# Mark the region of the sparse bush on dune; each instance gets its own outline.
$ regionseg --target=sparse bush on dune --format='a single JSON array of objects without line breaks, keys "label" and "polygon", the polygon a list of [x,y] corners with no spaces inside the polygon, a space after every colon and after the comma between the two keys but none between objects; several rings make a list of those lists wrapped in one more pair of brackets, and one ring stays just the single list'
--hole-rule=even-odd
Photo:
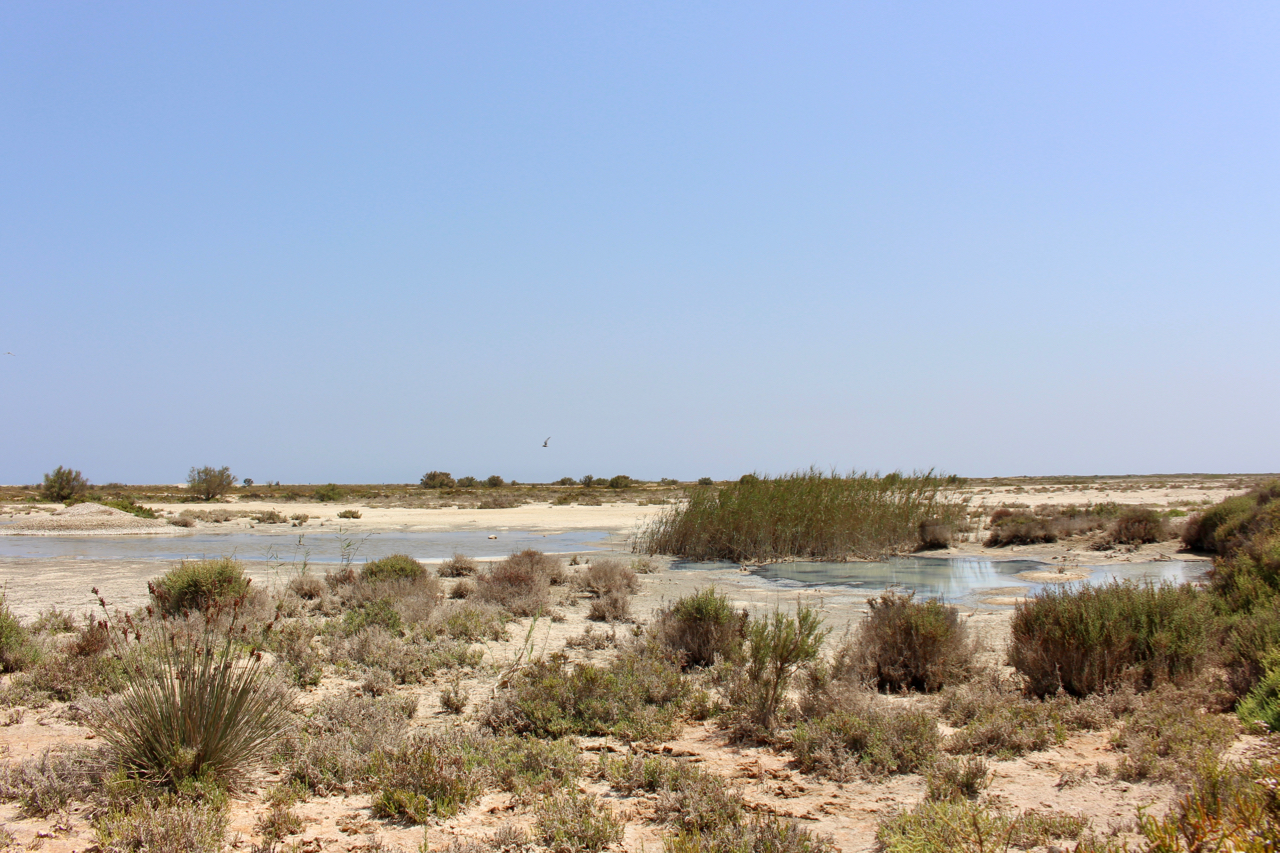
[{"label": "sparse bush on dune", "polygon": [[419,562],[406,554],[395,554],[367,563],[362,568],[360,574],[361,579],[366,581],[401,580],[417,580],[426,574],[425,567]]},{"label": "sparse bush on dune", "polygon": [[237,479],[226,465],[218,470],[209,465],[199,468],[192,467],[187,477],[188,489],[192,497],[204,501],[211,501],[224,495],[234,487]]},{"label": "sparse bush on dune", "polygon": [[657,641],[679,656],[685,668],[710,666],[721,660],[738,658],[742,650],[747,619],[745,612],[734,610],[726,596],[716,591],[714,587],[709,587],[679,600],[656,616],[651,632]]},{"label": "sparse bush on dune", "polygon": [[1123,511],[1112,527],[1108,537],[1114,544],[1129,545],[1137,545],[1158,542],[1168,538],[1168,532],[1163,518],[1155,510],[1147,508],[1131,508]]},{"label": "sparse bush on dune", "polygon": [[478,600],[500,605],[517,617],[534,616],[549,611],[551,604],[550,587],[565,582],[564,568],[560,560],[530,548],[489,566],[475,577],[475,595]]},{"label": "sparse bush on dune", "polygon": [[1213,612],[1207,595],[1191,585],[1140,585],[1133,582],[1115,582],[1108,585],[1046,590],[1016,607],[1012,622],[1009,661],[1027,680],[1027,690],[1037,696],[1051,695],[1061,689],[1074,696],[1086,696],[1127,682],[1143,690],[1163,680],[1176,680],[1195,671],[1205,662]]},{"label": "sparse bush on dune", "polygon": [[473,575],[477,569],[477,564],[475,560],[461,553],[455,553],[450,559],[443,561],[437,569],[438,576],[443,578],[452,577],[465,577]]},{"label": "sparse bush on dune", "polygon": [[936,600],[916,601],[913,592],[905,595],[891,591],[868,601],[869,613],[857,629],[853,643],[860,675],[881,690],[892,692],[907,690],[932,692],[967,678],[972,670],[976,648],[957,609]]},{"label": "sparse bush on dune", "polygon": [[655,520],[638,538],[638,551],[678,555],[689,559],[766,560],[789,557],[827,559],[878,556],[917,549],[921,522],[930,520],[946,525],[960,518],[961,508],[945,478],[926,473],[908,476],[878,477],[867,474],[827,475],[813,469],[782,476],[748,478],[716,488],[694,488],[686,501],[674,505]]},{"label": "sparse bush on dune", "polygon": [[425,489],[439,489],[452,488],[456,486],[458,482],[447,472],[431,471],[421,477],[421,486]]},{"label": "sparse bush on dune", "polygon": [[59,466],[51,472],[44,475],[41,495],[45,500],[55,502],[63,502],[71,500],[85,494],[91,485],[79,470],[75,470]]}]

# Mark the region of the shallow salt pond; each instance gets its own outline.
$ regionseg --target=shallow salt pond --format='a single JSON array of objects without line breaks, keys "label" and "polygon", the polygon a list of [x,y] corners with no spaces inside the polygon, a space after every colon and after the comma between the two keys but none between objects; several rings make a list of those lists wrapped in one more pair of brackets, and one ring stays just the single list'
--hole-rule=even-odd
[{"label": "shallow salt pond", "polygon": [[292,533],[242,532],[204,532],[171,536],[142,536],[110,535],[0,536],[0,558],[65,558],[119,560],[161,560],[194,559],[233,556],[243,560],[294,563],[338,563],[346,556],[357,561],[371,560],[402,552],[422,561],[444,560],[459,552],[475,558],[500,558],[531,547],[546,552],[584,552],[608,548],[609,533],[598,531],[577,531],[547,534],[516,530],[490,530],[419,532],[395,531],[365,534],[343,533],[316,528]]},{"label": "shallow salt pond", "polygon": [[[972,605],[1009,606],[1020,598],[1045,588],[1063,586],[1062,582],[1039,582],[1018,576],[1027,572],[1058,572],[1057,564],[1021,559],[993,560],[969,557],[945,558],[915,557],[896,557],[876,562],[786,562],[747,567],[743,570],[768,585],[777,588],[829,589],[835,592],[864,592],[871,594],[892,588],[911,591],[924,598],[938,598],[951,603]],[[1069,566],[1068,571],[1087,573],[1086,580],[1073,582],[1097,584],[1120,579],[1177,583],[1200,580],[1211,564],[1201,561],[1166,561],[1089,566]],[[741,569],[737,564],[724,561],[706,562],[676,562],[672,569],[684,571]]]}]

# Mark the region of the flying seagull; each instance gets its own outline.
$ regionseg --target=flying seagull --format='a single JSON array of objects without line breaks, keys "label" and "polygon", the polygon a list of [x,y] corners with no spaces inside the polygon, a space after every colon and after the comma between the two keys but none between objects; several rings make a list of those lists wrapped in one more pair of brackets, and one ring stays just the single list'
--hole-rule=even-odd
[{"label": "flying seagull", "polygon": [[11,352],[6,352],[5,354],[11,356],[16,356],[17,355]]},{"label": "flying seagull", "polygon": [[549,443],[550,437],[547,437],[547,438],[544,442],[543,446],[544,448],[549,446]]}]

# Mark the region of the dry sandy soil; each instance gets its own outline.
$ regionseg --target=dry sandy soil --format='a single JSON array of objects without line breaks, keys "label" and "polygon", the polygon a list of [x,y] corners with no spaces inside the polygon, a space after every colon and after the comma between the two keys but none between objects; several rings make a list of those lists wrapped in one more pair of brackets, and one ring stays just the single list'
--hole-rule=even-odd
[{"label": "dry sandy soil", "polygon": [[[733,745],[714,723],[687,724],[677,738],[660,744],[634,745],[608,738],[580,738],[581,753],[591,762],[602,752],[652,751],[694,763],[725,778],[756,810],[794,818],[813,831],[831,836],[841,851],[872,851],[878,823],[894,811],[910,808],[923,798],[923,779],[915,775],[841,783],[799,773],[783,751]],[[1105,772],[1119,757],[1106,731],[1075,734],[1058,747],[1006,761],[993,761],[992,797],[1009,808],[1062,810],[1087,816],[1096,832],[1131,829],[1139,807],[1161,812],[1177,793],[1169,784],[1121,783]],[[553,507],[545,504],[498,510],[414,509],[355,507],[363,518],[345,523],[358,530],[518,529],[547,532],[572,530],[633,531],[662,508],[627,505]],[[91,603],[86,587],[97,584],[113,602],[131,607],[145,600],[145,580],[162,572],[168,565],[145,561],[5,560],[0,562],[10,607],[28,617],[54,604],[77,613]],[[632,601],[636,624],[644,625],[658,608],[712,582],[738,605],[756,611],[792,607],[800,598],[817,607],[832,630],[830,644],[862,615],[869,593],[781,590],[738,570],[691,572],[670,570],[669,561],[657,559],[654,572],[641,576],[642,591]],[[377,843],[414,851],[424,842],[424,829],[373,819],[367,794],[312,799],[296,808],[308,823],[302,834],[287,840],[304,851],[376,849]],[[36,756],[48,748],[90,742],[93,734],[76,720],[75,709],[57,702],[0,719],[0,751],[12,760]],[[1064,490],[1031,494],[1011,490],[973,494],[984,505],[1107,501],[1185,506],[1221,499],[1232,491],[1189,487],[1134,491]],[[15,848],[56,852],[86,850],[94,840],[84,807],[51,819],[23,818],[14,802],[0,805],[0,820],[15,837]],[[427,848],[442,850],[452,838],[483,839],[505,823],[530,824],[529,811],[513,807],[509,794],[489,794],[455,818],[425,827]],[[628,820],[622,850],[658,851],[669,829],[651,820],[653,803],[643,795],[624,797],[585,776],[581,788],[597,793]],[[484,645],[485,661],[463,683],[472,710],[490,697],[499,671],[518,652],[529,628],[529,620],[516,620],[506,641]],[[564,602],[562,622],[538,621],[531,634],[536,653],[555,652],[589,627],[583,600]],[[980,639],[986,664],[1002,667],[1010,609],[990,606],[969,612],[966,618]],[[253,825],[265,809],[260,796],[275,777],[263,774],[257,789],[234,801],[229,837],[233,847],[247,850],[260,839]],[[1081,542],[992,551],[970,542],[951,550],[956,553],[1078,562],[1085,554]],[[458,726],[458,718],[443,713],[438,699],[447,676],[437,682],[400,689],[419,698],[414,727]],[[304,512],[329,526],[346,504],[228,505],[224,508],[245,511],[273,508],[289,514]],[[360,689],[359,683],[331,676],[298,698],[307,707],[323,696]],[[1157,558],[1177,548],[1172,541],[1127,554],[1086,554],[1089,563]],[[252,522],[242,517],[218,524],[199,522],[200,529],[246,529]],[[1241,736],[1234,751],[1240,755],[1265,748],[1260,739]],[[603,660],[613,651],[572,651],[575,660]],[[191,505],[154,506],[172,515]],[[266,585],[281,580],[261,573],[258,580]]]}]

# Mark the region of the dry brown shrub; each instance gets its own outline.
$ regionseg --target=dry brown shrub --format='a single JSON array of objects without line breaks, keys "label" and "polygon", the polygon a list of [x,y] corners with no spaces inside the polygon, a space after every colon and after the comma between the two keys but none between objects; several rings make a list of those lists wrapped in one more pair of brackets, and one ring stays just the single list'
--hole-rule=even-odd
[{"label": "dry brown shrub", "polygon": [[476,596],[479,600],[498,604],[516,616],[531,616],[548,611],[551,605],[550,586],[564,582],[565,576],[560,560],[530,548],[493,565],[476,576]]},{"label": "dry brown shrub", "polygon": [[451,558],[441,563],[437,570],[438,576],[443,578],[464,577],[473,575],[477,569],[477,564],[475,560],[461,553],[455,553]]}]

